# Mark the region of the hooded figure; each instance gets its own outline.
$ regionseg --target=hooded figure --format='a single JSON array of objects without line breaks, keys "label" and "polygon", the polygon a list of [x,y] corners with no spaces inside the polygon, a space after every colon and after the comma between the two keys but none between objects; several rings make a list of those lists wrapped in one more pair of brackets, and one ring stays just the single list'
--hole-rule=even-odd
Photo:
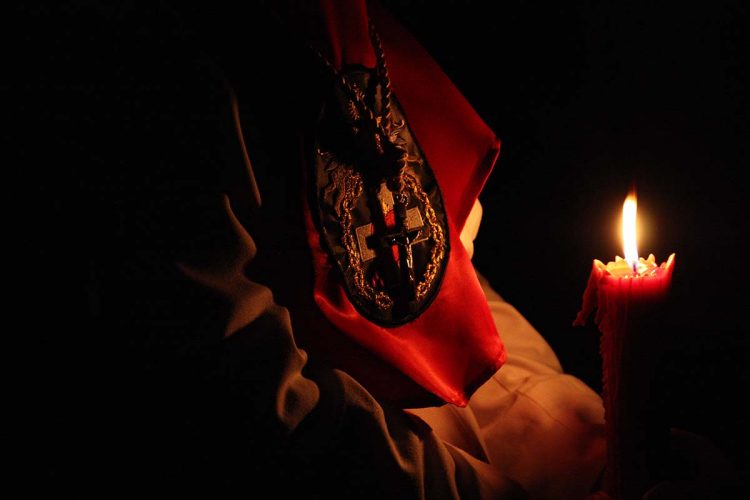
[{"label": "hooded figure", "polygon": [[16,40],[27,52],[10,60],[12,105],[6,116],[13,147],[10,157],[25,178],[20,184],[36,215],[19,235],[23,280],[16,290],[17,312],[30,318],[31,357],[15,360],[24,379],[24,431],[17,442],[33,452],[45,485],[82,489],[218,496],[229,491],[322,497],[425,498],[581,497],[593,490],[605,464],[601,399],[581,382],[565,374],[544,339],[472,269],[471,253],[482,212],[477,197],[497,157],[500,143],[423,49],[376,3],[320,1],[218,13],[148,4],[105,6],[87,2],[17,7]]}]

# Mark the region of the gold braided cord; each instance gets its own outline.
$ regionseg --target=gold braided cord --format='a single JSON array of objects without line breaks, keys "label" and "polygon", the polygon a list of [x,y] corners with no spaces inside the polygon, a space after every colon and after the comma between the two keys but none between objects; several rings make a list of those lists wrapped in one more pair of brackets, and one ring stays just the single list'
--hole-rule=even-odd
[{"label": "gold braided cord", "polygon": [[369,22],[369,32],[376,58],[376,66],[375,71],[381,82],[381,106],[383,110],[382,116],[377,116],[374,111],[366,104],[364,95],[360,89],[350,84],[346,77],[326,58],[320,50],[313,46],[311,48],[341,88],[346,92],[351,103],[357,105],[356,113],[351,107],[347,110],[354,120],[359,120],[363,114],[366,118],[382,135],[389,136],[391,132],[392,121],[391,98],[392,94],[391,83],[380,38],[374,28],[372,21]]},{"label": "gold braided cord", "polygon": [[385,56],[381,41],[379,36],[374,28],[374,24],[370,21],[369,26],[370,36],[376,56],[378,75],[381,81],[381,87],[382,91],[381,96],[382,107],[385,111],[383,117],[383,121],[388,125],[391,121],[391,97],[392,93],[390,80],[387,66],[385,63]]}]

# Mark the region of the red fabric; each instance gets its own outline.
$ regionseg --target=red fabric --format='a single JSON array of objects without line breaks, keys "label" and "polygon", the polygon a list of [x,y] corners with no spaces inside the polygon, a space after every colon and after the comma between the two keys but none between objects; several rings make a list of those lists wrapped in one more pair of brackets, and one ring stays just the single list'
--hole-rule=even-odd
[{"label": "red fabric", "polygon": [[[390,368],[382,371],[371,369],[379,363],[343,361],[352,375],[373,391],[399,401],[404,399],[404,387],[386,387],[383,380],[393,381],[391,366],[439,399],[465,407],[472,392],[485,381],[505,362],[506,354],[471,262],[459,238],[460,232],[498,154],[499,142],[423,48],[377,6],[370,5],[370,15],[381,38],[395,93],[440,185],[448,216],[450,252],[441,287],[427,311],[410,323],[397,327],[386,328],[371,322],[361,316],[350,302],[340,281],[339,273],[320,244],[320,237],[308,209],[306,217],[309,244],[312,250],[315,272],[314,299],[321,311],[336,330],[326,334],[342,334]],[[367,16],[365,0],[346,2],[346,15],[342,14],[342,3],[332,0],[321,0],[321,12],[330,17],[323,23],[332,54],[346,54],[345,62],[374,66],[371,46],[367,49],[362,46],[362,32],[352,32],[354,25],[367,36],[367,18],[354,20],[352,16]],[[349,24],[345,30],[336,23],[344,20]]]},{"label": "red fabric", "polygon": [[331,62],[338,68],[348,64],[360,64],[369,68],[374,68],[376,64],[376,57],[370,41],[366,1],[336,0],[320,0],[320,7],[321,20],[324,31],[324,35],[330,52]]}]

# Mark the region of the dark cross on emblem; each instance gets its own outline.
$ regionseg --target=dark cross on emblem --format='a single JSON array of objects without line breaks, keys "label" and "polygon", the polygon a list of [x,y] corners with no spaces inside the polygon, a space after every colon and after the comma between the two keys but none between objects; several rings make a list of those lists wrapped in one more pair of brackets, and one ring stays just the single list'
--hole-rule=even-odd
[{"label": "dark cross on emblem", "polygon": [[356,234],[361,258],[363,263],[375,258],[378,250],[389,249],[393,247],[398,247],[398,273],[400,277],[399,296],[394,298],[399,307],[406,308],[407,312],[413,312],[417,307],[416,295],[417,285],[417,280],[414,267],[412,246],[428,239],[423,234],[424,224],[419,207],[407,208],[408,202],[408,195],[399,193],[394,195],[389,191],[383,189],[379,195],[384,212],[393,208],[395,219],[395,229],[384,235],[380,234],[374,234],[374,225],[370,223],[357,227]]},{"label": "dark cross on emblem", "polygon": [[383,238],[385,244],[389,246],[399,246],[399,264],[401,276],[401,292],[402,298],[401,303],[406,306],[409,312],[416,310],[416,297],[417,287],[414,270],[412,246],[416,241],[421,231],[421,227],[409,229],[407,219],[407,209],[406,205],[408,198],[405,194],[400,193],[396,195],[396,202],[394,206],[396,221],[397,231],[386,235]]}]

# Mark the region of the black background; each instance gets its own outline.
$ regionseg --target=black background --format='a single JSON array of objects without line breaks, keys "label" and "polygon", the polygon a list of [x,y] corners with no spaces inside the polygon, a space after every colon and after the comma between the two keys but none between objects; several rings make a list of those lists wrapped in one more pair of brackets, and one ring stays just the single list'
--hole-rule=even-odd
[{"label": "black background", "polygon": [[381,0],[421,41],[503,142],[500,158],[481,198],[486,213],[476,245],[475,261],[479,270],[489,277],[496,289],[522,312],[552,344],[566,369],[598,389],[600,381],[596,331],[572,328],[593,259],[609,260],[621,252],[616,227],[623,199],[632,183],[637,185],[642,233],[641,252],[653,252],[661,262],[674,251],[677,259],[665,334],[676,338],[663,361],[661,374],[671,424],[711,437],[736,464],[747,483],[749,473],[748,416],[743,408],[748,390],[748,266],[745,170],[749,167],[747,98],[748,72],[746,41],[747,8],[741,0],[697,3],[647,2],[535,2],[518,0],[478,1]]},{"label": "black background", "polygon": [[475,262],[501,294],[519,309],[555,347],[565,368],[598,389],[600,381],[596,331],[571,327],[594,257],[606,261],[623,252],[616,230],[622,203],[633,182],[639,194],[640,252],[653,252],[660,262],[676,251],[676,265],[666,334],[676,338],[663,361],[661,376],[671,424],[711,437],[733,460],[748,480],[747,414],[743,408],[748,391],[747,262],[746,237],[748,145],[747,83],[746,8],[742,2],[667,3],[659,2],[560,2],[552,5],[516,0],[497,2],[441,2],[390,0],[384,2],[432,54],[502,141],[501,156],[481,198],[486,213],[476,244]]}]

